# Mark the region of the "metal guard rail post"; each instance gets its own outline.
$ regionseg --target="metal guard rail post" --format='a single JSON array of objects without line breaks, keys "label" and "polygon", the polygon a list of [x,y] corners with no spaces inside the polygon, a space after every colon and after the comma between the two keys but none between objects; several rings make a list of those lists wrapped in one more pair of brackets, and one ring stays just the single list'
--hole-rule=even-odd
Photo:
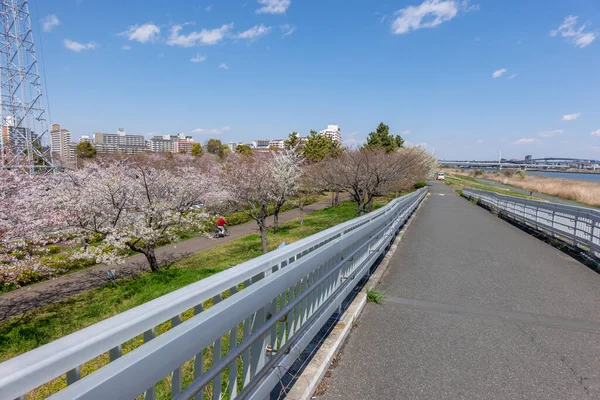
[{"label": "metal guard rail post", "polygon": [[[210,388],[213,399],[230,398],[265,398],[326,322],[339,308],[342,302],[391,244],[398,232],[426,195],[427,187],[392,201],[381,209],[339,225],[239,265],[98,323],[0,364],[0,399],[22,398],[26,393],[66,374],[67,387],[53,395],[51,399],[133,399],[143,394],[145,399],[155,399],[157,384],[168,377],[172,397],[177,399],[202,398],[202,393]],[[105,354],[109,362],[85,377],[80,377],[81,366]],[[193,382],[183,389],[184,367],[194,364]],[[166,331],[158,336],[158,327],[170,321]],[[185,320],[181,315],[191,311],[193,316]],[[136,338],[143,343],[135,348],[132,344]],[[134,347],[123,356],[123,347]],[[222,347],[231,340],[226,354]],[[238,374],[238,362],[242,372]]]},{"label": "metal guard rail post", "polygon": [[476,200],[487,207],[517,221],[564,241],[570,242],[574,245],[584,250],[600,256],[600,210],[556,203],[539,201],[511,196],[475,189],[464,189],[462,193],[465,197]]}]

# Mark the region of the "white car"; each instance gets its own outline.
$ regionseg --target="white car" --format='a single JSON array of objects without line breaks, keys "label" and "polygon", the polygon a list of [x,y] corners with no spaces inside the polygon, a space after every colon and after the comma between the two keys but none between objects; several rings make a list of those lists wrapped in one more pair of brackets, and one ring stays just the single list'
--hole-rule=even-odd
[{"label": "white car", "polygon": [[445,174],[443,172],[439,172],[437,175],[436,181],[437,180],[444,180],[445,178]]}]

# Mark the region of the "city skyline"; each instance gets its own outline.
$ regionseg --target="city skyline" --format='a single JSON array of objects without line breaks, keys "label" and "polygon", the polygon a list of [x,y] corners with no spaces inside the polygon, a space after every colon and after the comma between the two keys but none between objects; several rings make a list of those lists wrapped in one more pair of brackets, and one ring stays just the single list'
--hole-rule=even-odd
[{"label": "city skyline", "polygon": [[304,136],[335,122],[344,128],[345,145],[359,144],[382,120],[411,144],[424,144],[440,158],[496,158],[500,149],[507,158],[521,158],[526,155],[600,158],[600,99],[596,93],[600,83],[598,40],[600,7],[586,0],[570,2],[517,2],[417,0],[390,5],[379,1],[356,5],[336,0],[324,4],[314,1],[186,1],[173,8],[150,7],[147,2],[133,1],[127,3],[79,1],[61,2],[54,0],[39,4],[39,13],[31,16],[41,22],[35,38],[42,40],[52,122],[59,121],[70,128],[73,139],[96,132],[113,132],[116,126],[125,126],[128,132],[150,136],[184,132],[202,143],[212,136],[224,142],[247,142],[257,138],[283,139],[293,130]]}]

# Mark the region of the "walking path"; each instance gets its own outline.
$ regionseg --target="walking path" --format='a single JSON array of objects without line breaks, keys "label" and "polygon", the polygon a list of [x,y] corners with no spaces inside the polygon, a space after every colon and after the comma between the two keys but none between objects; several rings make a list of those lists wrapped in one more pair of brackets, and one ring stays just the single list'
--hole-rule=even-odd
[{"label": "walking path", "polygon": [[[148,271],[147,261],[141,253],[127,258],[124,264],[114,266],[100,265],[25,287],[0,296],[0,322],[11,316],[17,315],[64,299],[99,286],[108,282],[107,270],[115,270],[118,279]],[[231,227],[230,236],[219,239],[210,239],[204,236],[194,238],[157,249],[156,254],[160,264],[186,257],[190,255],[259,231],[254,220],[252,221]],[[322,200],[305,207],[305,214],[326,208],[331,205],[331,199]],[[280,223],[301,217],[300,209],[293,209],[280,214],[279,219]],[[272,216],[267,219],[267,225],[271,225],[274,221]],[[341,195],[340,201],[347,200],[347,196]]]},{"label": "walking path", "polygon": [[343,399],[600,399],[600,275],[554,248],[457,196],[445,184],[435,183],[429,200],[422,207],[400,243],[378,290],[382,290],[387,298],[383,305],[367,304],[327,381],[322,384],[326,391],[319,398],[326,400]]}]

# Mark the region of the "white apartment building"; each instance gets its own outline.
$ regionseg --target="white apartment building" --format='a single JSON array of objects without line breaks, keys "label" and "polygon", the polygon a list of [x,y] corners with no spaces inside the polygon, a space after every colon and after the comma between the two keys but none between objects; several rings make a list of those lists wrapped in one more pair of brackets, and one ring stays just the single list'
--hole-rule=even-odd
[{"label": "white apartment building", "polygon": [[71,149],[70,142],[71,144],[71,134],[69,130],[65,129],[61,129],[60,124],[52,124],[51,127],[51,134],[50,132],[51,139],[50,143],[52,152],[54,156],[63,159],[67,159],[73,155]]},{"label": "white apartment building", "polygon": [[320,131],[320,135],[324,135],[341,144],[342,140],[341,135],[341,130],[338,125],[328,125],[328,127],[324,130]]},{"label": "white apartment building", "polygon": [[128,154],[133,154],[143,152],[148,150],[146,141],[143,135],[127,135],[123,128],[120,128],[116,134],[112,134],[96,132],[94,134],[94,144],[98,153],[111,153],[120,152]]},{"label": "white apartment building", "polygon": [[269,148],[273,148],[284,149],[284,144],[285,140],[283,139],[277,139],[275,140],[271,140],[269,143]]}]

